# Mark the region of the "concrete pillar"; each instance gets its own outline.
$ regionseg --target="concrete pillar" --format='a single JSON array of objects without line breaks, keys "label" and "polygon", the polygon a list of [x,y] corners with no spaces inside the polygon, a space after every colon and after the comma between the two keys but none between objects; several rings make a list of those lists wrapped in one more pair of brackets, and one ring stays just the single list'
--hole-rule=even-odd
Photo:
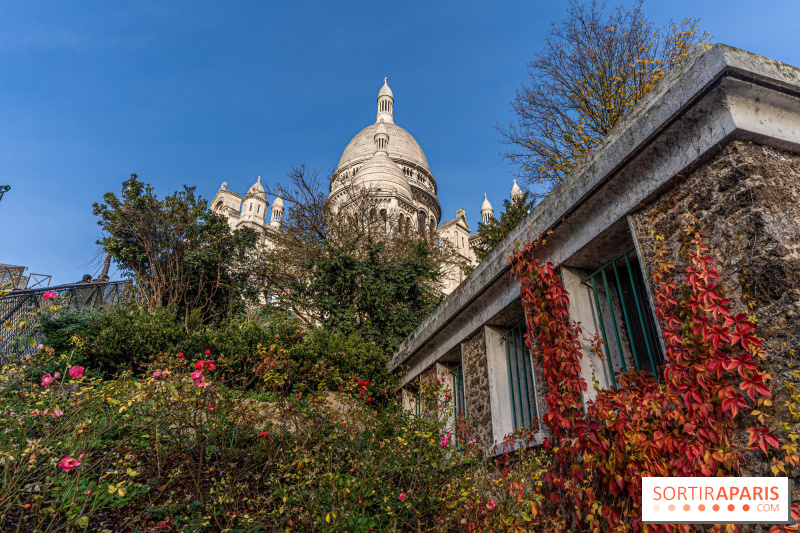
[{"label": "concrete pillar", "polygon": [[[588,275],[585,271],[564,267],[562,271],[562,282],[569,296],[569,313],[571,320],[581,323],[585,338],[580,340],[583,354],[581,362],[581,370],[582,378],[586,381],[588,388],[584,393],[584,402],[595,400],[597,393],[595,386],[603,389],[610,388],[612,383],[611,374],[607,360],[603,360],[597,355],[590,352],[591,344],[587,341],[595,334],[602,335],[593,294],[591,288],[584,285],[580,282]],[[609,343],[613,346],[612,357],[615,368],[619,367],[618,355],[613,339],[609,338]],[[601,301],[601,306],[607,305],[604,297]],[[604,320],[610,320],[610,316],[604,316]],[[607,323],[607,332],[612,332]]]},{"label": "concrete pillar", "polygon": [[501,328],[490,326],[485,326],[485,337],[489,392],[492,426],[492,441],[500,444],[508,434],[512,433],[514,429],[511,402],[511,397],[505,341],[506,328]]}]

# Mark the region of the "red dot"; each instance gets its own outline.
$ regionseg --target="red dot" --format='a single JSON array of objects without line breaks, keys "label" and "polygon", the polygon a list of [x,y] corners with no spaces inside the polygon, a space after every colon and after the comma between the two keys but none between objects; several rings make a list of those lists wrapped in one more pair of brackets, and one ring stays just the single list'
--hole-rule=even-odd
[{"label": "red dot", "polygon": [[698,507],[699,511],[703,511],[705,510],[705,506],[704,504],[700,504]]},{"label": "red dot", "polygon": [[727,508],[728,508],[729,511],[734,511],[735,509],[735,505],[733,504],[729,504]]},{"label": "red dot", "polygon": [[714,504],[713,506],[713,510],[715,511],[719,511],[720,507],[718,504]]},{"label": "red dot", "polygon": [[743,510],[745,511],[749,511],[750,507],[749,504],[744,504],[743,506]]},{"label": "red dot", "polygon": [[685,504],[683,507],[684,512],[685,511],[689,511],[691,508],[689,504]]}]

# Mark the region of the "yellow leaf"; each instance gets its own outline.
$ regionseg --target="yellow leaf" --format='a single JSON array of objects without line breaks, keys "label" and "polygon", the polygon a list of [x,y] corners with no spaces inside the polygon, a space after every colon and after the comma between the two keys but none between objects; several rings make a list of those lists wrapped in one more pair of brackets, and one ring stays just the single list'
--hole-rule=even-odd
[{"label": "yellow leaf", "polygon": [[8,331],[12,330],[14,326],[10,323],[12,322],[8,322],[4,323],[3,327]]},{"label": "yellow leaf", "polygon": [[108,490],[109,494],[113,494],[116,490],[116,487],[114,485],[110,485]]},{"label": "yellow leaf", "polygon": [[331,516],[329,512],[326,516],[326,522],[329,523],[330,523],[330,516]]},{"label": "yellow leaf", "polygon": [[117,492],[120,497],[124,497],[126,493],[126,489],[124,487],[120,487]]}]

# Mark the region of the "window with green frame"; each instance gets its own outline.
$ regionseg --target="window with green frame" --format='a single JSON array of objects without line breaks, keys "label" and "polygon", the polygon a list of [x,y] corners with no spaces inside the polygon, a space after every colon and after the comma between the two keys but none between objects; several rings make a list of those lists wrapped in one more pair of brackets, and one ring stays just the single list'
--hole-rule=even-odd
[{"label": "window with green frame", "polygon": [[538,417],[536,384],[533,369],[533,363],[530,352],[526,346],[524,337],[527,326],[523,323],[509,330],[505,337],[510,397],[514,429],[529,428],[534,420]]},{"label": "window with green frame", "polygon": [[[652,373],[657,380],[659,376],[659,369],[664,363],[664,357],[661,345],[657,336],[657,325],[647,297],[645,283],[634,247],[593,273],[582,282],[591,289],[601,335],[605,344],[604,349],[611,376],[612,384],[616,388],[615,370],[625,372],[628,368],[628,360],[633,362],[635,369]],[[619,353],[619,368],[615,369],[612,359],[612,349]]]},{"label": "window with green frame", "polygon": [[459,442],[461,441],[460,436],[460,431],[458,427],[459,420],[462,420],[465,415],[465,404],[464,389],[462,365],[459,365],[454,368],[451,371],[453,394],[454,418],[454,422],[456,425],[456,434]]}]

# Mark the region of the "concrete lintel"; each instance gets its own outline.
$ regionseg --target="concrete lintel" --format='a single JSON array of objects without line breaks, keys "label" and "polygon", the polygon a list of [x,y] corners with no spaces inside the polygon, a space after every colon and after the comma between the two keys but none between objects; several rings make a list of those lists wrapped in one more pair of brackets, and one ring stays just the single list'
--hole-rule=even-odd
[{"label": "concrete lintel", "polygon": [[[530,242],[549,229],[554,230],[541,254],[542,259],[560,264],[606,228],[636,209],[678,174],[732,140],[754,140],[797,151],[800,144],[800,69],[728,46],[700,44],[649,93],[619,125],[557,186],[532,211],[508,237],[509,246],[499,246],[475,270],[399,347],[389,365],[390,372],[410,363],[413,368],[436,361],[439,342],[445,342],[449,349],[481,324],[478,315],[487,315],[472,308],[486,304],[494,310],[498,308],[485,294],[509,275],[507,262],[512,244]],[[469,327],[452,327],[451,321],[461,322],[464,313],[470,316]],[[580,217],[572,215],[580,208]]]}]

